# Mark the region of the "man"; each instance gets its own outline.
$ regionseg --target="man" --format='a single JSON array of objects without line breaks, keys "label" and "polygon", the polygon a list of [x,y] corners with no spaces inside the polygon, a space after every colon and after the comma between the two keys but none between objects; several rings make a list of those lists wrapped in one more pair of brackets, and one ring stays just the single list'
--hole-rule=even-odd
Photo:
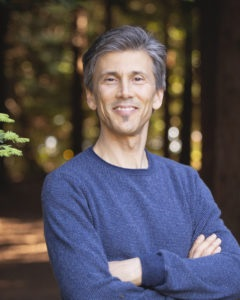
[{"label": "man", "polygon": [[161,107],[165,84],[165,48],[149,34],[139,27],[124,26],[109,31],[99,37],[83,57],[87,102],[91,110],[96,110],[100,124],[100,134],[95,144],[47,176],[43,188],[42,197],[46,239],[51,263],[64,300],[94,299],[200,299],[204,300],[221,299],[240,299],[240,249],[235,239],[220,219],[220,212],[207,188],[193,169],[170,160],[149,153],[145,148],[150,117],[154,111]]}]

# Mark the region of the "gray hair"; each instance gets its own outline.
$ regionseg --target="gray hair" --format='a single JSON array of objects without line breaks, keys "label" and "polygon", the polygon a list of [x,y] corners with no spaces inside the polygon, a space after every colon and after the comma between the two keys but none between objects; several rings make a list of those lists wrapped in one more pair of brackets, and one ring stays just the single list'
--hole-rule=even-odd
[{"label": "gray hair", "polygon": [[156,85],[156,89],[165,89],[166,85],[166,67],[165,63],[166,55],[166,51],[165,46],[156,40],[151,34],[147,32],[143,29],[139,27],[125,25],[120,27],[112,29],[104,33],[96,39],[92,45],[88,50],[83,56],[84,83],[87,88],[91,91],[93,91],[93,75],[95,70],[95,66],[98,58],[103,55],[110,52],[124,51],[129,50],[144,50],[151,58],[153,62],[153,72],[155,77]]}]

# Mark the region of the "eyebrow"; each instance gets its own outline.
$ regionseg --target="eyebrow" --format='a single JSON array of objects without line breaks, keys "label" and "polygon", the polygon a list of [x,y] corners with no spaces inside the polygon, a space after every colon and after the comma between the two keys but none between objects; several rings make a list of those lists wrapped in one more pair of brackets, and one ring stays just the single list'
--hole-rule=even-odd
[{"label": "eyebrow", "polygon": [[103,71],[100,75],[100,77],[102,77],[106,75],[117,75],[117,72],[113,71]]},{"label": "eyebrow", "polygon": [[[104,77],[106,75],[110,75],[117,76],[119,73],[115,71],[104,71],[100,74],[100,78]],[[131,71],[130,74],[135,75],[139,74],[147,76],[148,75],[144,72],[139,70],[140,71],[136,70],[133,70],[135,71]]]}]

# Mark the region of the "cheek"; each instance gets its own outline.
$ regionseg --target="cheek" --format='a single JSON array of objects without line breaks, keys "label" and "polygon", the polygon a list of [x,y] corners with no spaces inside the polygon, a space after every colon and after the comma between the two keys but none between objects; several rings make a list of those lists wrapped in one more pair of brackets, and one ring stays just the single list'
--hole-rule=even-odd
[{"label": "cheek", "polygon": [[142,103],[142,104],[146,106],[146,107],[154,105],[153,104],[154,95],[152,91],[153,90],[140,89],[142,90],[138,90],[137,94],[136,92],[137,97]]},{"label": "cheek", "polygon": [[108,116],[110,113],[111,108],[111,104],[106,101],[102,101],[101,97],[100,99],[99,97],[97,107],[97,112],[98,116],[102,117],[103,118],[108,118]]},{"label": "cheek", "polygon": [[116,91],[116,86],[112,85],[108,85],[110,86],[99,86],[98,90],[97,91],[97,95],[99,95],[102,99],[107,100],[114,95],[115,95]]}]

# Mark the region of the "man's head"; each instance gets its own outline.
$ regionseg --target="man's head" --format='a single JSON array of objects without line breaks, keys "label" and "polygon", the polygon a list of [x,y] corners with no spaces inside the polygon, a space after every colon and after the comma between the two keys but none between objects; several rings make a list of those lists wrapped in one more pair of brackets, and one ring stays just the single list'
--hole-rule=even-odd
[{"label": "man's head", "polygon": [[84,76],[84,81],[85,85],[88,90],[93,91],[93,76],[97,59],[101,56],[110,52],[117,52],[129,50],[141,50],[145,51],[151,58],[153,62],[153,72],[155,77],[156,85],[156,89],[165,89],[165,85],[166,71],[165,62],[166,54],[165,47],[155,39],[152,35],[141,28],[132,26],[125,25],[108,31],[102,35],[97,38],[93,44],[83,56]]}]

